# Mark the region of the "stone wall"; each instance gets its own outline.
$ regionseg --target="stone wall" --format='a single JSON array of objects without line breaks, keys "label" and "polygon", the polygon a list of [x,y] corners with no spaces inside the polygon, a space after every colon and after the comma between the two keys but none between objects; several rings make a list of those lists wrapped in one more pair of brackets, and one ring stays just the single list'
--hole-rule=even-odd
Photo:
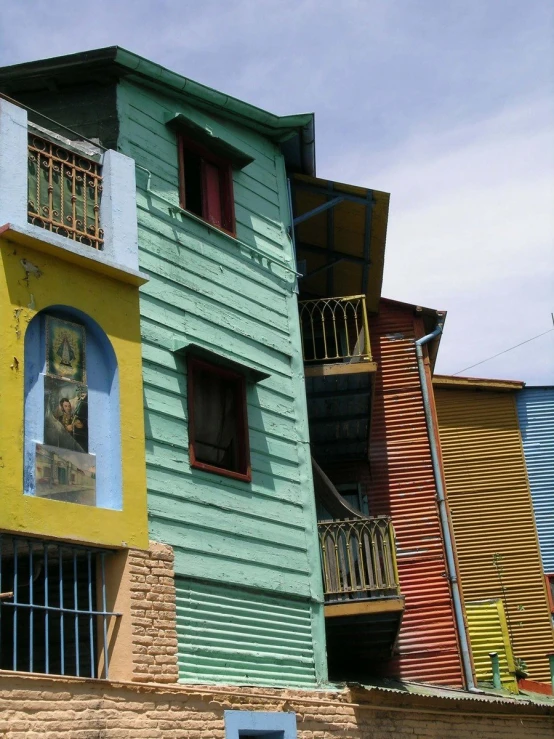
[{"label": "stone wall", "polygon": [[554,708],[496,700],[453,699],[370,690],[327,692],[175,685],[171,686],[108,683],[96,680],[54,678],[0,673],[0,736],[4,739],[225,739],[224,714],[225,709],[296,712],[298,739],[383,739],[398,738],[415,739],[551,739],[554,734]]}]

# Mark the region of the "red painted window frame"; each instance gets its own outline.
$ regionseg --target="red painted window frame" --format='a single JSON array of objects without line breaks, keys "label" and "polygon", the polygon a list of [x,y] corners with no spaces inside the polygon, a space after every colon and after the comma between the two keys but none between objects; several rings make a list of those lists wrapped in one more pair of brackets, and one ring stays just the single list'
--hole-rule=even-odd
[{"label": "red painted window frame", "polygon": [[[187,362],[188,422],[189,446],[189,455],[191,467],[245,482],[252,482],[251,469],[247,409],[246,388],[246,377],[241,374],[190,355]],[[213,374],[226,379],[235,384],[236,406],[238,411],[237,426],[237,435],[239,450],[240,466],[243,472],[230,470],[197,460],[195,448],[194,388],[194,374],[196,370]]]},{"label": "red painted window frame", "polygon": [[[234,200],[232,167],[230,162],[215,155],[205,147],[181,134],[178,137],[180,206],[183,210],[187,210],[185,192],[185,152],[189,151],[199,156],[201,160],[202,198],[202,216],[198,216],[214,227],[236,238],[236,226]],[[215,166],[219,171],[219,198],[222,215],[222,223],[218,224],[210,217],[211,205],[205,163]]]},{"label": "red painted window frame", "polygon": [[550,609],[551,612],[554,616],[554,598],[552,592],[551,582],[554,582],[554,574],[546,574],[545,577],[546,581],[547,593]]}]

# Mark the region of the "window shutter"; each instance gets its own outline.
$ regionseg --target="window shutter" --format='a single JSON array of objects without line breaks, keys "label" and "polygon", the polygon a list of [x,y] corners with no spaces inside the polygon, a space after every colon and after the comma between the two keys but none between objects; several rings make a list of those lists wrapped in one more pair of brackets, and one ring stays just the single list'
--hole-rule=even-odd
[{"label": "window shutter", "polygon": [[218,166],[208,161],[203,159],[202,164],[203,207],[204,212],[203,216],[209,223],[220,228],[223,226],[222,219],[221,184],[221,172]]}]

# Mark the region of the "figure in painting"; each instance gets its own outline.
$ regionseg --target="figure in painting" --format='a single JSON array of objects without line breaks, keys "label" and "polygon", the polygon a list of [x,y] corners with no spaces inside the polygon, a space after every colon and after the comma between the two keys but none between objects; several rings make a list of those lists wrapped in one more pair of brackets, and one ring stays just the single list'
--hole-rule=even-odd
[{"label": "figure in painting", "polygon": [[60,360],[61,364],[67,367],[71,367],[72,363],[76,356],[67,336],[64,334],[59,345],[56,353]]},{"label": "figure in painting", "polygon": [[81,452],[88,452],[88,394],[87,387],[56,378],[45,377],[45,421],[44,436],[45,444]]}]

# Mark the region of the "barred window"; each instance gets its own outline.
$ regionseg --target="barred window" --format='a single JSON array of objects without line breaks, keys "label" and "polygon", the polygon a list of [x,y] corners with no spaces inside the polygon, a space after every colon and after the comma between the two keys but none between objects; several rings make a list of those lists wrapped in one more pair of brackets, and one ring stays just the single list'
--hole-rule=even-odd
[{"label": "barred window", "polygon": [[121,615],[107,610],[106,564],[110,555],[109,551],[69,543],[0,534],[0,669],[99,678],[109,678],[109,651],[108,636],[111,620]]}]

